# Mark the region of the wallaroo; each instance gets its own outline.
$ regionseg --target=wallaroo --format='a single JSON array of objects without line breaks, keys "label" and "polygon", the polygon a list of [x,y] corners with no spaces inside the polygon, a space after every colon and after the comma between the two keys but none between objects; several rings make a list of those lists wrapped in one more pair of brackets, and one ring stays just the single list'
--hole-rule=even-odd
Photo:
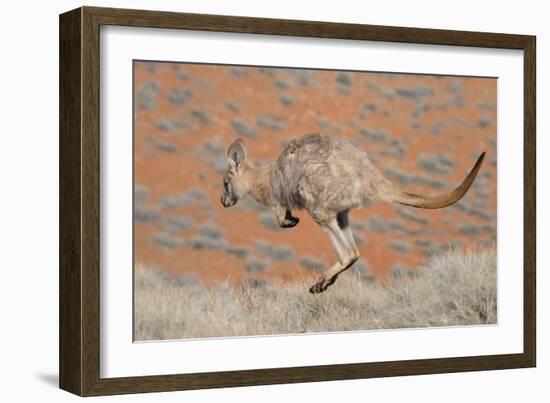
[{"label": "wallaroo", "polygon": [[222,205],[227,208],[234,205],[248,193],[260,203],[271,208],[282,228],[295,227],[300,220],[292,215],[292,210],[305,209],[313,219],[329,236],[339,261],[326,270],[317,282],[308,290],[312,293],[321,293],[335,282],[338,276],[353,265],[359,257],[359,252],[354,240],[348,218],[351,208],[360,208],[369,200],[377,200],[419,208],[436,209],[450,206],[462,198],[471,186],[481,166],[485,156],[483,152],[463,182],[452,191],[442,196],[428,197],[402,191],[384,177],[372,163],[365,152],[344,140],[321,134],[311,134],[293,140],[286,146],[275,160],[259,166],[248,160],[244,142],[239,138],[228,148],[228,165],[223,181]]}]

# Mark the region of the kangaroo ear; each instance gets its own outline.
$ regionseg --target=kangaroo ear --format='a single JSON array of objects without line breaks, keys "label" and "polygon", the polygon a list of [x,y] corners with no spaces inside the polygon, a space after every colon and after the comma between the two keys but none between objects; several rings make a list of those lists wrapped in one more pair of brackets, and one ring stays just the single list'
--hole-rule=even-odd
[{"label": "kangaroo ear", "polygon": [[246,159],[246,151],[244,143],[241,139],[237,139],[228,149],[228,161],[229,165],[237,169],[238,171]]}]

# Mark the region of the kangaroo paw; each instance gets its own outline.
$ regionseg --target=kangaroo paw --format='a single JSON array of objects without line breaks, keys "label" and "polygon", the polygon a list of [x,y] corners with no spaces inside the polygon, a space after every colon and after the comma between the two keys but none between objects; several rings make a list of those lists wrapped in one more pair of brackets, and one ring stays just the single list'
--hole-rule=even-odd
[{"label": "kangaroo paw", "polygon": [[285,217],[285,219],[284,220],[280,222],[280,227],[285,228],[291,228],[296,226],[299,222],[299,218],[291,216],[289,217]]}]

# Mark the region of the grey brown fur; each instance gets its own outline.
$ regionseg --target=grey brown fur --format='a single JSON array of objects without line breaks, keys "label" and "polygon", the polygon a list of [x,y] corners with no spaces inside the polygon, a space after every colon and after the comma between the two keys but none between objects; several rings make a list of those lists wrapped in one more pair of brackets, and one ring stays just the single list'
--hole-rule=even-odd
[{"label": "grey brown fur", "polygon": [[224,207],[231,207],[241,198],[249,194],[259,202],[271,208],[281,227],[288,228],[298,224],[299,219],[291,215],[293,209],[305,209],[329,236],[338,258],[337,262],[323,273],[320,279],[309,290],[313,293],[318,293],[323,291],[334,282],[339,274],[349,268],[359,257],[359,252],[355,244],[348,219],[348,213],[353,208],[360,208],[370,199],[422,208],[443,208],[455,203],[466,193],[480,169],[485,153],[481,154],[476,163],[461,185],[446,195],[435,197],[425,197],[401,191],[382,175],[370,161],[366,153],[344,140],[321,134],[311,134],[293,140],[285,147],[276,160],[260,166],[255,165],[247,157],[246,149],[241,139],[236,140],[228,149],[228,166],[224,179],[224,189],[220,200]]}]

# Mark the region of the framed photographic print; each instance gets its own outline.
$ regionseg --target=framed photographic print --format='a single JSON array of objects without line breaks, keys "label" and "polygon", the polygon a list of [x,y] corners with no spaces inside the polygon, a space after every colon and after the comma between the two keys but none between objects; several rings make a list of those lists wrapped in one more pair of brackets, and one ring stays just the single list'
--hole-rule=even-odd
[{"label": "framed photographic print", "polygon": [[60,388],[82,396],[531,367],[536,364],[535,285],[535,36],[83,7],[60,15]]}]

